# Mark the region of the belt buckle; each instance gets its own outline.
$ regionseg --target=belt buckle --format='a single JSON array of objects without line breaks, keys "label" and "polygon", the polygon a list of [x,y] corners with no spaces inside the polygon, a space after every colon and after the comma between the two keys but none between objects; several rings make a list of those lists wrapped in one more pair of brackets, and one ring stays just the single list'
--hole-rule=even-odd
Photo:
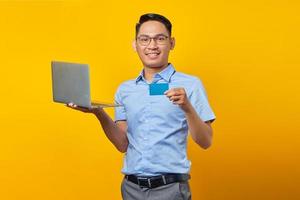
[{"label": "belt buckle", "polygon": [[162,175],[162,179],[165,186],[167,184],[166,180],[165,175]]},{"label": "belt buckle", "polygon": [[144,177],[137,177],[137,181],[139,186],[142,187],[144,186],[141,186],[140,181],[141,180],[147,180],[148,184],[148,187],[149,185],[151,189],[151,183],[150,178]]},{"label": "belt buckle", "polygon": [[[154,177],[137,177],[137,182],[140,187],[143,187],[152,188],[153,184],[152,183],[152,179],[153,181]],[[161,175],[159,178],[162,180],[164,185],[168,184],[167,183],[165,175]],[[141,185],[140,179],[141,180],[146,180],[147,184],[147,186],[145,186]]]}]

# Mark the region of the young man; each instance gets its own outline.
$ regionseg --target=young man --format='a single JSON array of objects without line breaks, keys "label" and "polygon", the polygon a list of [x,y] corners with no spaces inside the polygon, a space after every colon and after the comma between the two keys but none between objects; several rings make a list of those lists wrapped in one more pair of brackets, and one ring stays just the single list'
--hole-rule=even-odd
[{"label": "young man", "polygon": [[173,65],[168,62],[169,52],[175,47],[175,40],[171,35],[172,26],[169,20],[163,16],[156,14],[146,14],[141,16],[139,21],[136,25],[136,38],[133,45],[143,64],[143,69],[137,78],[123,83],[119,86],[115,96],[115,101],[124,106],[115,108],[115,122],[110,118],[102,108],[92,109],[81,108],[71,103],[67,106],[85,112],[94,113],[99,120],[106,135],[119,151],[126,152],[122,171],[125,175],[122,184],[122,197],[126,200],[163,200],[192,199],[188,181],[191,162],[187,159],[186,150],[187,136],[189,131],[193,140],[203,149],[207,149],[212,144],[212,131],[211,122],[216,118],[209,105],[203,85],[198,78],[176,71]]}]

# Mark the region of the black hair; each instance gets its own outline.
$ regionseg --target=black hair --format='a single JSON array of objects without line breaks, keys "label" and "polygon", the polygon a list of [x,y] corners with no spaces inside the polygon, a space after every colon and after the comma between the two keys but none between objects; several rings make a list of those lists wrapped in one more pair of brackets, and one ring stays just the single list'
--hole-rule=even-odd
[{"label": "black hair", "polygon": [[172,26],[171,22],[165,17],[159,14],[151,13],[149,13],[142,15],[140,18],[138,23],[136,23],[136,38],[137,36],[141,26],[144,22],[151,21],[156,21],[160,22],[165,26],[168,31],[170,36],[171,36]]}]

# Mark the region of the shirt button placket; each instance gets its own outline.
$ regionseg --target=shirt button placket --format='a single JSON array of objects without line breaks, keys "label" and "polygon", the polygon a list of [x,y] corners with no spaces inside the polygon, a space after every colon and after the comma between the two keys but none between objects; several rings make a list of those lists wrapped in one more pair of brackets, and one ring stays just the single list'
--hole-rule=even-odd
[{"label": "shirt button placket", "polygon": [[[145,114],[145,118],[144,123],[146,131],[145,132],[143,135],[143,137],[144,141],[148,141],[149,134],[150,130],[150,123],[149,125],[150,119],[151,107],[150,102],[147,102],[146,105]],[[148,143],[145,143],[145,147],[148,148],[147,145],[148,147]]]}]

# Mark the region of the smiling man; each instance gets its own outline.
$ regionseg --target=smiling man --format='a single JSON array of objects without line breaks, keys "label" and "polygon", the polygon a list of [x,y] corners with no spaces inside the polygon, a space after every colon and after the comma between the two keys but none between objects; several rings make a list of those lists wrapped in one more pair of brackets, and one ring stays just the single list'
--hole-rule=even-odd
[{"label": "smiling man", "polygon": [[199,78],[176,71],[174,67],[168,60],[170,51],[174,49],[175,41],[171,34],[172,30],[171,22],[162,15],[150,13],[141,16],[139,21],[136,25],[136,37],[133,43],[133,47],[136,51],[143,65],[143,70],[135,79],[123,82],[119,87],[115,96],[115,102],[124,106],[115,108],[115,121],[111,119],[102,108],[85,109],[71,103],[67,106],[81,111],[96,114],[106,135],[119,151],[125,152],[124,161],[122,172],[125,175],[121,187],[122,196],[124,200],[181,200],[192,199],[189,184],[191,162],[187,159],[186,149],[188,132],[197,144],[204,149],[209,148],[212,142],[212,130],[211,123],[216,118],[208,102],[205,90]]}]

